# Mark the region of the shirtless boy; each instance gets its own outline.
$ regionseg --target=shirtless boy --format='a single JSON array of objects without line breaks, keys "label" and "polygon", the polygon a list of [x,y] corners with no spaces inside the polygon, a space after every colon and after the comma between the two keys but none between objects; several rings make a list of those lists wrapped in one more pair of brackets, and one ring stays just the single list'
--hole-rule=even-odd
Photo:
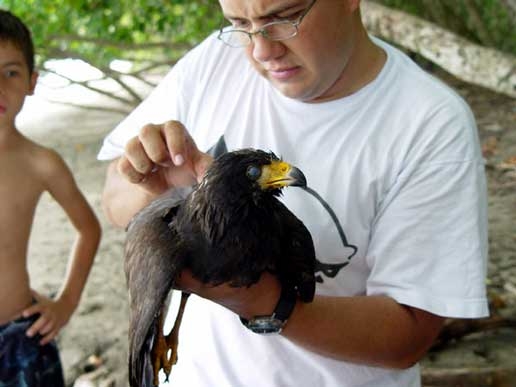
[{"label": "shirtless boy", "polygon": [[[34,70],[33,47],[30,32],[22,22],[8,11],[0,10],[0,221],[0,386],[64,386],[63,376],[56,345],[53,340],[63,326],[67,323],[77,306],[99,244],[101,232],[99,223],[93,211],[78,188],[70,171],[60,156],[54,151],[39,145],[23,136],[15,127],[15,118],[23,106],[25,97],[33,93],[38,75]],[[31,289],[27,268],[27,251],[30,232],[37,203],[43,191],[47,191],[63,208],[77,231],[77,237],[71,252],[66,278],[60,291],[54,299],[47,298]]]}]

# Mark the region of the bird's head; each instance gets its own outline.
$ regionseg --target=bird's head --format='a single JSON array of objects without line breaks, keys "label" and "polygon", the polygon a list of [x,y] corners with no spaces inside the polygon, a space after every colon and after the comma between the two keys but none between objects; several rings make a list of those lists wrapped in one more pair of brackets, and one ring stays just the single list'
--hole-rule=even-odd
[{"label": "bird's head", "polygon": [[251,194],[255,197],[264,194],[276,196],[280,194],[282,188],[289,186],[306,186],[306,179],[303,173],[297,168],[279,158],[273,153],[260,150],[250,149],[243,149],[237,151],[229,152],[222,155],[217,158],[207,172],[204,181],[200,185],[216,185],[220,187],[225,187],[224,190],[230,196],[232,192],[244,194]]}]

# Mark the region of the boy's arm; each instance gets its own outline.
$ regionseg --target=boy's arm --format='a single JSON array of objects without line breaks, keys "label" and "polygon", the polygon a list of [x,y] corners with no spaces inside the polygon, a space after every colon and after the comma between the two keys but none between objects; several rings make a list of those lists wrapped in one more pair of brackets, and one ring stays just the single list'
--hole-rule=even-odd
[{"label": "boy's arm", "polygon": [[71,172],[62,159],[55,151],[49,151],[40,164],[41,174],[44,178],[46,188],[64,210],[77,231],[77,236],[72,248],[65,279],[60,291],[55,300],[48,299],[35,293],[35,297],[38,302],[24,311],[24,317],[37,313],[41,314],[40,318],[27,330],[27,335],[32,336],[38,333],[42,336],[41,344],[45,344],[53,339],[59,331],[68,321],[78,304],[93,262],[101,236],[101,229],[97,217],[78,187]]}]

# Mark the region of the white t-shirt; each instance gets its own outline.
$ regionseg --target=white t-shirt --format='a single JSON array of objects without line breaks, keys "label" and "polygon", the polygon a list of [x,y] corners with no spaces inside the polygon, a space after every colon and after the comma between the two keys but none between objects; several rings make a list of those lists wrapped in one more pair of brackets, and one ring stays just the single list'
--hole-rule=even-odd
[{"label": "white t-shirt", "polygon": [[[186,126],[201,149],[208,150],[217,144],[230,150],[246,147],[270,149],[305,172],[309,186],[317,191],[333,210],[344,230],[341,237],[328,211],[313,197],[298,188],[285,188],[284,202],[306,225],[312,234],[320,267],[317,293],[327,295],[387,295],[401,303],[447,317],[480,317],[488,315],[485,288],[487,246],[486,193],[484,166],[472,113],[463,100],[445,85],[424,72],[402,53],[378,39],[373,40],[387,52],[388,60],[375,80],[351,96],[319,104],[305,103],[285,97],[251,67],[242,50],[226,47],[212,35],[183,58],[144,102],[106,138],[98,157],[103,161],[122,155],[124,145],[144,124],[176,119]],[[173,386],[236,387],[335,387],[364,386],[385,387],[420,386],[419,366],[400,371],[359,365],[326,358],[303,349],[281,336],[263,336],[252,333],[242,326],[237,316],[218,305],[194,296],[188,302],[180,334],[179,359],[171,374]]]}]

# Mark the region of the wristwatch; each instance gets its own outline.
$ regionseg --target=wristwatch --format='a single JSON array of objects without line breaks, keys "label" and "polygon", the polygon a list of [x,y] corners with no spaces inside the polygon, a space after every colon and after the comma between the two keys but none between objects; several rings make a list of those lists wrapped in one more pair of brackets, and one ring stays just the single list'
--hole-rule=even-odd
[{"label": "wristwatch", "polygon": [[253,332],[259,334],[279,334],[285,325],[295,306],[297,300],[297,296],[295,290],[289,287],[282,287],[281,296],[271,316],[256,316],[249,320],[239,317],[244,326]]}]

